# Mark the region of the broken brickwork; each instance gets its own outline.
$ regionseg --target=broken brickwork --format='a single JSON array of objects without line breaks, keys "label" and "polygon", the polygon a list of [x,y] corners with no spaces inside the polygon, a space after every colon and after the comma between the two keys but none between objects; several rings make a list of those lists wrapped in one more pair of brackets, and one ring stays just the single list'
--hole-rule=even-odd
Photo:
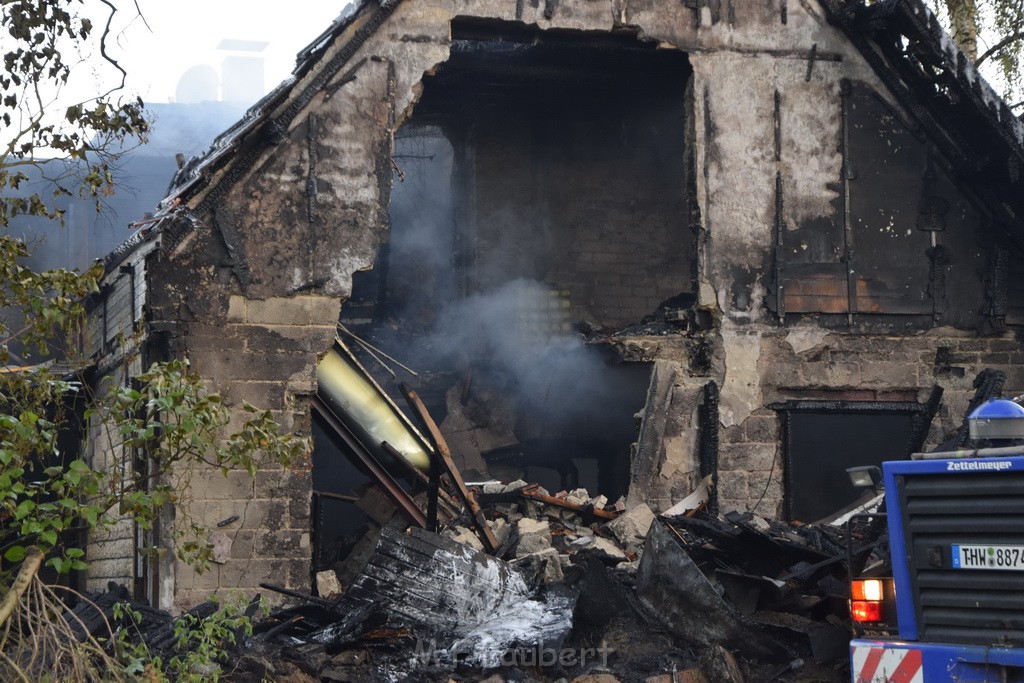
[{"label": "broken brickwork", "polygon": [[[889,90],[880,63],[833,24],[819,3],[732,2],[693,6],[658,0],[457,3],[408,1],[360,4],[301,55],[295,77],[262,101],[205,156],[184,166],[162,214],[159,252],[148,264],[152,356],[189,356],[195,369],[237,406],[244,399],[273,410],[286,426],[307,434],[317,362],[331,345],[342,304],[354,297],[353,278],[377,281],[358,317],[373,321],[387,292],[388,244],[401,228],[388,217],[397,170],[415,172],[393,151],[403,125],[440,110],[435,99],[457,58],[471,87],[475,65],[488,66],[478,82],[514,83],[517,69],[502,70],[501,56],[539,43],[615,56],[672,52],[685,66],[658,94],[677,104],[675,119],[617,116],[620,139],[611,142],[599,99],[551,116],[527,107],[474,125],[458,118],[460,100],[422,125],[439,125],[452,146],[456,171],[472,190],[452,203],[459,227],[449,260],[426,269],[415,285],[455,272],[451,290],[468,297],[494,278],[535,277],[566,301],[572,322],[617,363],[648,364],[652,379],[638,419],[634,454],[618,478],[630,501],[664,509],[693,489],[709,466],[716,468],[720,508],[778,512],[788,491],[779,411],[798,401],[923,405],[936,383],[946,391],[928,442],[957,426],[977,371],[990,366],[1007,371],[1006,393],[1024,392],[1024,356],[1008,323],[1019,304],[1009,296],[1006,272],[1015,226],[993,202],[954,182],[958,162],[947,144],[933,145],[898,91]],[[213,573],[195,577],[181,567],[163,573],[179,605],[188,606],[210,591],[268,580],[304,589],[310,582],[309,466],[259,473],[254,482],[198,472],[178,507],[218,533],[219,563]],[[671,140],[664,184],[654,185],[627,163],[631,124],[647,126],[641,155],[653,155],[649,141]],[[709,381],[720,388],[715,449],[699,418]],[[489,258],[510,253],[521,258],[486,270]],[[489,251],[502,238],[527,250]],[[431,401],[442,410],[454,378]],[[884,151],[894,139],[910,151],[900,156]]]}]

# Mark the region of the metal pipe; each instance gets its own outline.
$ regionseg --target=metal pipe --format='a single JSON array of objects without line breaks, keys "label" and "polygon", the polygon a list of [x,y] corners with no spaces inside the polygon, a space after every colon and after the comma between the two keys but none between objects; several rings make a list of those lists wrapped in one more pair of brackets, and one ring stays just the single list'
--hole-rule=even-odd
[{"label": "metal pipe", "polygon": [[382,458],[386,455],[380,448],[381,442],[387,442],[407,461],[425,472],[430,466],[429,447],[413,426],[355,359],[349,350],[339,339],[335,345],[320,362],[317,369],[318,395],[347,426],[356,433],[367,449],[376,451],[375,455]]}]

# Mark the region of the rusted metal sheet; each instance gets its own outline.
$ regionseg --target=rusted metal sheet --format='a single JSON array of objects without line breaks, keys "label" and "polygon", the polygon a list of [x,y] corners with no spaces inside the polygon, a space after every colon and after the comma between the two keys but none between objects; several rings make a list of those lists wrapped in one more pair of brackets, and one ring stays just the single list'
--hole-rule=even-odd
[{"label": "rusted metal sheet", "polygon": [[849,309],[848,302],[848,286],[844,263],[798,263],[787,265],[784,287],[785,311],[793,313],[847,313]]}]

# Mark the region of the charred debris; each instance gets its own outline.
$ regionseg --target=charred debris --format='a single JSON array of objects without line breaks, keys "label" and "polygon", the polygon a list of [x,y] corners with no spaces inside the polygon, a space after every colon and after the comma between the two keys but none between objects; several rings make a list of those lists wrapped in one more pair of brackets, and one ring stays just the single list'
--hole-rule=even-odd
[{"label": "charred debris", "polygon": [[[549,491],[536,483],[470,479],[455,463],[448,445],[420,397],[407,386],[402,391],[417,425],[381,389],[341,340],[321,368],[321,393],[314,410],[371,480],[351,501],[372,520],[360,537],[315,577],[316,595],[264,583],[286,605],[257,618],[258,595],[250,606],[255,626],[251,636],[240,632],[222,664],[233,680],[352,681],[406,680],[625,681],[711,681],[838,680],[844,677],[849,630],[847,563],[877,562],[880,528],[867,523],[856,528],[858,556],[848,556],[846,514],[815,524],[785,523],[749,513],[712,514],[713,479],[706,476],[691,494],[658,516],[644,503],[629,506],[583,489]],[[186,636],[214,612],[215,603],[203,603],[179,618],[143,607],[115,620],[113,605],[128,595],[114,585],[75,607],[77,620],[96,637],[111,623],[147,643],[152,654],[168,658],[191,641]]]},{"label": "charred debris", "polygon": [[[399,505],[377,505],[391,516],[364,539],[343,563],[317,576],[318,596],[263,583],[261,588],[283,595],[286,605],[258,618],[259,595],[250,604],[253,634],[237,633],[221,665],[231,680],[352,681],[406,680],[599,681],[824,681],[844,678],[848,643],[846,554],[841,526],[786,524],[747,513],[716,517],[706,512],[706,484],[679,507],[678,514],[657,517],[642,505],[624,513],[581,490],[550,495],[521,481],[505,486],[468,487],[499,547],[490,553],[480,549],[485,535],[471,530],[476,517],[464,510],[446,519],[435,533],[410,520]],[[190,645],[189,631],[199,629],[218,605],[207,601],[178,617],[137,605],[116,620],[113,605],[128,598],[127,591],[112,584],[108,592],[91,596],[75,608],[76,617],[95,637],[104,638],[109,624],[146,643],[152,655],[169,658]]]}]

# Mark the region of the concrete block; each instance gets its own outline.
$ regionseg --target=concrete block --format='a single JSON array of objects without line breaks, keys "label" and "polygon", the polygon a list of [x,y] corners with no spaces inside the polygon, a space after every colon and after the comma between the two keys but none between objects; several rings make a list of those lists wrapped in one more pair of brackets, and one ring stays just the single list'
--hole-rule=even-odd
[{"label": "concrete block", "polygon": [[507,523],[504,519],[499,518],[494,520],[489,520],[488,524],[499,546],[503,545],[508,539],[511,533],[511,525]]},{"label": "concrete block", "polygon": [[720,446],[719,458],[720,468],[727,470],[733,470],[753,472],[767,471],[771,469],[776,456],[776,445],[772,443],[743,443]]},{"label": "concrete block", "polygon": [[234,322],[237,323],[244,322],[246,318],[248,300],[244,297],[239,295],[231,295],[228,302],[227,321],[230,323]]},{"label": "concrete block", "polygon": [[196,468],[187,474],[188,484],[187,496],[193,500],[231,500],[248,499],[254,497],[254,479],[247,471],[231,470],[225,474],[209,469],[200,470]]},{"label": "concrete block", "polygon": [[224,402],[229,405],[240,405],[244,401],[263,409],[282,409],[285,405],[285,391],[281,381],[231,381],[223,393]]},{"label": "concrete block", "polygon": [[308,296],[272,297],[262,300],[249,300],[247,306],[246,321],[250,323],[276,325],[333,325],[337,324],[341,303],[340,299],[330,297]]},{"label": "concrete block", "polygon": [[380,488],[379,486],[372,486],[364,493],[356,503],[356,506],[365,513],[375,522],[379,525],[384,526],[396,513],[396,508],[394,504]]},{"label": "concrete block", "polygon": [[256,535],[255,547],[256,557],[269,558],[292,558],[302,553],[302,541],[303,531],[295,529],[266,530]]},{"label": "concrete block", "polygon": [[102,560],[122,560],[126,558],[133,558],[135,553],[134,540],[130,538],[126,539],[122,539],[94,542],[90,543],[87,548],[87,554],[86,558],[89,563]]},{"label": "concrete block", "polygon": [[614,561],[621,562],[628,559],[623,550],[618,547],[615,543],[610,540],[601,537],[593,536],[593,544],[589,547],[598,554],[602,555]]},{"label": "concrete block", "polygon": [[115,558],[90,561],[87,573],[89,580],[102,580],[104,583],[111,580],[124,583],[130,583],[132,577],[134,560],[131,556],[123,558]]},{"label": "concrete block", "polygon": [[255,557],[255,540],[257,532],[250,529],[243,529],[235,532],[233,537],[230,554],[233,559],[247,559]]},{"label": "concrete block", "polygon": [[756,415],[748,418],[742,425],[744,432],[744,440],[748,442],[774,443],[778,439],[779,425],[779,421],[777,417],[773,416],[757,416]]},{"label": "concrete block", "polygon": [[737,499],[725,497],[719,497],[719,504],[720,514],[724,514],[732,511],[745,512],[749,501],[745,498],[741,499]]},{"label": "concrete block", "polygon": [[175,566],[175,573],[174,580],[177,591],[185,590],[204,591],[208,594],[218,589],[220,585],[217,566],[212,567],[202,572],[198,572],[184,562],[178,561]]},{"label": "concrete block", "polygon": [[906,363],[873,362],[861,364],[860,372],[861,380],[864,386],[880,387],[889,389],[894,388],[916,388],[919,384],[918,369],[917,365]]},{"label": "concrete block", "polygon": [[544,584],[556,583],[564,579],[563,569],[559,552],[555,548],[549,547],[543,550],[519,557],[515,562],[516,566],[527,567],[537,572],[540,581]]},{"label": "concrete block", "polygon": [[254,487],[257,497],[266,498],[281,498],[292,499],[310,497],[312,489],[312,473],[308,470],[284,469],[280,470],[260,470],[256,472]]},{"label": "concrete block", "polygon": [[482,543],[474,531],[465,527],[457,526],[450,530],[445,535],[458,543],[469,546],[478,551],[482,551],[483,547]]},{"label": "concrete block", "polygon": [[239,560],[232,559],[227,563],[216,568],[218,587],[229,588],[257,588],[262,581],[276,584],[289,583],[286,561],[277,559],[261,559]]},{"label": "concrete block", "polygon": [[317,593],[320,597],[329,598],[342,592],[342,587],[337,577],[336,573],[331,570],[317,572],[315,578]]},{"label": "concrete block", "polygon": [[579,488],[569,492],[568,496],[566,498],[567,501],[580,505],[586,504],[591,499],[590,493],[584,488]]},{"label": "concrete block", "polygon": [[721,444],[741,443],[747,441],[742,424],[738,424],[721,428],[719,432],[719,439]]},{"label": "concrete block", "polygon": [[653,511],[645,502],[632,508],[614,520],[608,522],[605,526],[621,544],[642,544],[655,518]]},{"label": "concrete block", "polygon": [[193,519],[199,524],[210,528],[216,527],[217,523],[236,516],[239,518],[230,523],[228,527],[254,529],[268,529],[272,530],[286,528],[285,520],[288,500],[250,499],[248,500],[230,500],[218,501],[208,500],[189,503],[187,508]]},{"label": "concrete block", "polygon": [[830,362],[826,363],[806,363],[800,366],[801,381],[803,385],[818,386],[831,388],[836,387],[855,387],[861,384],[861,366],[854,362]]},{"label": "concrete block", "polygon": [[718,479],[719,493],[720,498],[727,499],[737,499],[744,500],[749,497],[748,482],[748,473],[744,471],[732,471],[720,470]]},{"label": "concrete block", "polygon": [[539,521],[528,518],[524,518],[516,522],[520,537],[516,549],[517,558],[542,551],[551,547],[550,525],[545,521]]},{"label": "concrete block", "polygon": [[304,529],[309,528],[309,521],[311,509],[311,496],[293,498],[289,501],[288,505],[289,511],[288,520],[290,528],[300,528]]}]

